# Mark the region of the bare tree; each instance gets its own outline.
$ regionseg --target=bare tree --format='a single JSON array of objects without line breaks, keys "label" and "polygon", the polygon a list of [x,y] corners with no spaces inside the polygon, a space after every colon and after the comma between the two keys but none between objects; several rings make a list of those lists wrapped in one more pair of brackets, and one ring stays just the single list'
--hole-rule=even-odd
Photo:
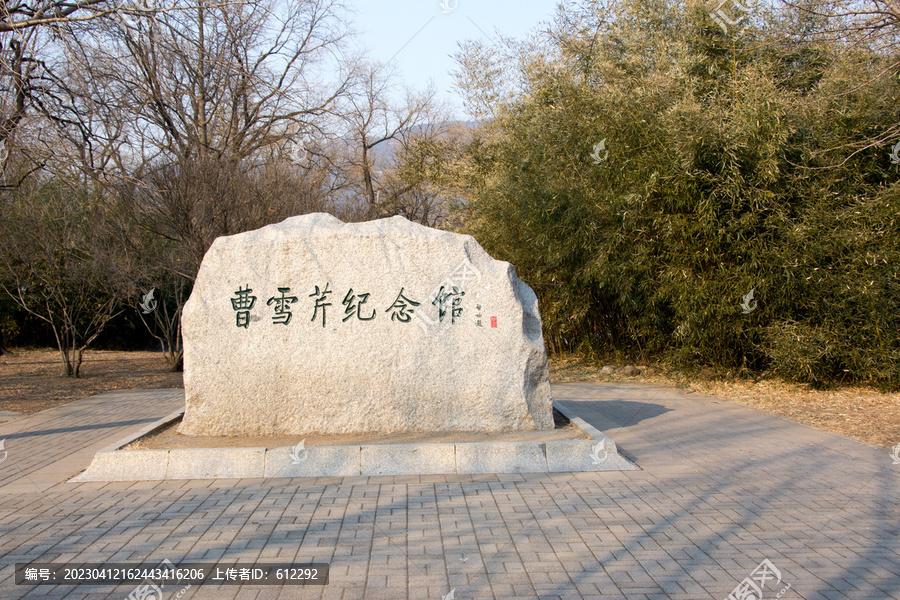
[{"label": "bare tree", "polygon": [[6,1],[0,11],[0,33],[9,32],[20,32],[31,29],[68,22],[87,21],[111,12],[117,9],[117,5],[107,0],[20,0],[14,2]]},{"label": "bare tree", "polygon": [[432,113],[429,120],[415,128],[402,131],[397,137],[390,165],[381,176],[381,198],[375,209],[379,217],[399,215],[411,220],[432,227],[442,225],[448,220],[450,204],[461,202],[462,195],[450,167],[459,161],[464,143],[471,137],[469,128],[464,123],[441,120]]},{"label": "bare tree", "polygon": [[[60,86],[65,91],[64,78],[56,69],[61,56],[55,40],[66,25],[87,23],[108,15],[130,12],[128,7],[114,0],[21,0],[14,2],[5,2],[0,10],[0,171],[4,176],[0,181],[0,189],[14,189],[23,183],[28,176],[42,169],[52,152],[34,152],[33,131],[16,139],[15,133],[30,114],[39,115],[52,122],[64,123],[70,126],[79,122],[77,112],[73,112],[71,106],[60,107],[66,93],[60,94]],[[6,168],[13,149],[20,155],[13,168]]]},{"label": "bare tree", "polygon": [[432,226],[435,222],[438,193],[428,184],[423,161],[429,160],[422,151],[434,147],[434,143],[445,131],[445,110],[436,103],[433,88],[421,93],[407,91],[401,100],[393,98],[394,80],[390,71],[378,64],[368,64],[360,69],[352,91],[342,109],[347,131],[342,148],[344,162],[341,176],[345,182],[344,193],[363,200],[362,206],[357,206],[356,217],[368,219],[394,215],[400,215]]},{"label": "bare tree", "polygon": [[200,3],[194,6],[175,3],[172,9],[127,22],[110,18],[103,29],[70,26],[67,51],[73,59],[72,78],[81,77],[98,107],[111,105],[131,119],[120,136],[128,141],[132,156],[151,163],[210,157],[240,161],[257,155],[289,139],[291,129],[311,130],[318,127],[318,118],[327,113],[346,88],[349,73],[329,78],[332,54],[337,53],[345,33],[340,5],[333,0],[296,0],[286,3],[262,0],[252,3]]},{"label": "bare tree", "polygon": [[[790,58],[812,72],[818,89],[826,92],[836,102],[842,102],[841,98],[858,96],[864,88],[873,89],[883,100],[883,105],[871,104],[864,108],[874,122],[881,122],[880,113],[896,114],[891,105],[896,74],[900,63],[900,3],[896,0],[782,0],[785,9],[778,16],[778,27],[786,33],[780,41],[785,52],[802,48]],[[821,163],[815,169],[831,169],[840,167],[868,152],[882,149],[900,140],[900,118],[888,123],[860,130],[855,138],[843,138],[839,144],[819,150],[814,155]],[[813,56],[824,65],[804,64],[804,58]]]},{"label": "bare tree", "polygon": [[68,23],[61,38],[69,65],[61,95],[79,116],[67,130],[66,144],[75,150],[86,174],[118,201],[120,218],[128,222],[128,246],[144,263],[133,273],[136,284],[145,292],[154,287],[160,295],[151,331],[163,340],[167,358],[174,368],[180,368],[180,322],[182,306],[205,251],[216,237],[256,228],[305,211],[323,209],[326,180],[322,167],[292,151],[301,134],[309,138],[320,132],[338,97],[346,91],[352,67],[341,68],[341,44],[346,32],[343,8],[336,0],[221,2],[175,0],[164,10],[131,13],[127,19],[109,18],[86,25]]},{"label": "bare tree", "polygon": [[785,5],[798,10],[812,19],[806,21],[807,25],[814,25],[813,29],[806,32],[818,38],[824,38],[841,45],[862,44],[874,49],[896,49],[900,39],[900,4],[895,0],[782,0]]},{"label": "bare tree", "polygon": [[160,287],[152,288],[141,296],[140,304],[136,307],[138,316],[147,329],[160,343],[163,354],[172,372],[183,371],[183,352],[181,311],[190,291],[190,282],[182,276],[174,275],[168,270],[162,270],[151,277]]},{"label": "bare tree", "polygon": [[53,180],[39,185],[24,186],[3,204],[0,223],[5,243],[0,249],[0,267],[4,272],[2,288],[22,308],[48,324],[53,331],[64,367],[63,376],[79,377],[84,352],[103,330],[107,323],[119,312],[120,301],[127,287],[126,267],[119,263],[116,253],[102,224],[106,217],[102,203],[91,191],[78,184],[71,186],[62,181]]}]

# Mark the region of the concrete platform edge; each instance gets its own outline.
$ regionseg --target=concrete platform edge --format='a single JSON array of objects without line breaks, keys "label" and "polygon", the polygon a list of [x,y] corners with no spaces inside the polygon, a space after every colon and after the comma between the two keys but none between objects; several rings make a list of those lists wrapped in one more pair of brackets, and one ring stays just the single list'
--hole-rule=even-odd
[{"label": "concrete platform edge", "polygon": [[[120,450],[125,446],[179,418],[185,412],[182,408],[97,452],[88,468],[69,482],[126,481],[173,479],[206,479],[395,475],[524,473],[641,470],[638,466],[619,454],[614,441],[554,400],[556,409],[593,439],[537,442],[501,442],[414,444],[391,444],[360,446],[311,446],[295,459],[294,447],[152,450]],[[215,453],[214,468],[209,459]]]}]

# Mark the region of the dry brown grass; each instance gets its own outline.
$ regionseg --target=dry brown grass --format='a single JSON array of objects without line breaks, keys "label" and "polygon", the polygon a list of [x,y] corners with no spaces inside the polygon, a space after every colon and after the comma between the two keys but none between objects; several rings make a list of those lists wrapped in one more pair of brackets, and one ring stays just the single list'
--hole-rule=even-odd
[{"label": "dry brown grass", "polygon": [[81,369],[82,377],[75,379],[59,376],[63,366],[58,351],[50,349],[13,349],[13,354],[0,354],[0,409],[25,414],[31,414],[106,391],[120,389],[139,389],[170,388],[182,386],[182,374],[169,372],[167,365],[161,353],[145,352],[86,351]]},{"label": "dry brown grass", "polygon": [[693,376],[689,379],[682,374],[664,369],[656,375],[629,377],[621,375],[599,375],[599,366],[587,364],[577,357],[568,356],[551,359],[551,381],[557,383],[572,381],[625,381],[675,386],[685,390],[728,399],[791,419],[795,421],[851,437],[872,444],[889,448],[900,443],[900,393],[883,393],[863,386],[844,386],[825,391],[813,390],[809,386],[776,380],[764,380],[757,383],[743,380],[723,380],[710,377]]}]

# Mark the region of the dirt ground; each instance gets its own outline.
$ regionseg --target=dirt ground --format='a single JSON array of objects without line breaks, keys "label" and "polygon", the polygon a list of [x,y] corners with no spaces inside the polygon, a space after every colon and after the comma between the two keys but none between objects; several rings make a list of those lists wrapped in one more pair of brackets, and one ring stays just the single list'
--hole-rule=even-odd
[{"label": "dirt ground", "polygon": [[[676,386],[686,391],[721,397],[789,418],[796,421],[848,436],[889,449],[900,442],[900,394],[884,394],[866,387],[847,386],[827,391],[812,390],[807,386],[766,379],[757,383],[739,380],[727,381],[695,377],[688,379],[682,374],[665,370],[650,376],[599,375],[599,366],[587,364],[578,358],[565,357],[551,360],[551,382],[558,383],[573,381],[624,381]],[[151,352],[87,351],[82,369],[83,378],[73,379],[58,376],[61,369],[58,352],[48,349],[13,349],[14,353],[0,356],[0,411],[30,414],[106,391],[120,389],[174,388],[183,386],[181,373],[170,373],[161,353]]]},{"label": "dirt ground", "polygon": [[57,349],[12,349],[12,354],[0,354],[0,411],[10,411],[22,414],[31,414],[106,391],[121,389],[150,389],[183,387],[182,374],[169,372],[163,354],[156,352],[86,351],[81,369],[82,377],[75,379],[58,376],[63,369],[61,359]]}]

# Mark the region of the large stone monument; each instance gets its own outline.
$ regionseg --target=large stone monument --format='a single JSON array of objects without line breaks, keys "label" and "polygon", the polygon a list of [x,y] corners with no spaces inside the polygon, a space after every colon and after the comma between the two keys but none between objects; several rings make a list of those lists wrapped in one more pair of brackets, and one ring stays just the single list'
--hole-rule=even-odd
[{"label": "large stone monument", "polygon": [[400,217],[347,225],[327,213],[296,217],[250,232],[216,239],[204,258],[183,315],[186,409],[179,432],[190,435],[229,435],[336,434],[370,432],[488,432],[554,428],[546,355],[536,296],[516,275],[511,264],[492,259],[472,237],[423,227]]}]

